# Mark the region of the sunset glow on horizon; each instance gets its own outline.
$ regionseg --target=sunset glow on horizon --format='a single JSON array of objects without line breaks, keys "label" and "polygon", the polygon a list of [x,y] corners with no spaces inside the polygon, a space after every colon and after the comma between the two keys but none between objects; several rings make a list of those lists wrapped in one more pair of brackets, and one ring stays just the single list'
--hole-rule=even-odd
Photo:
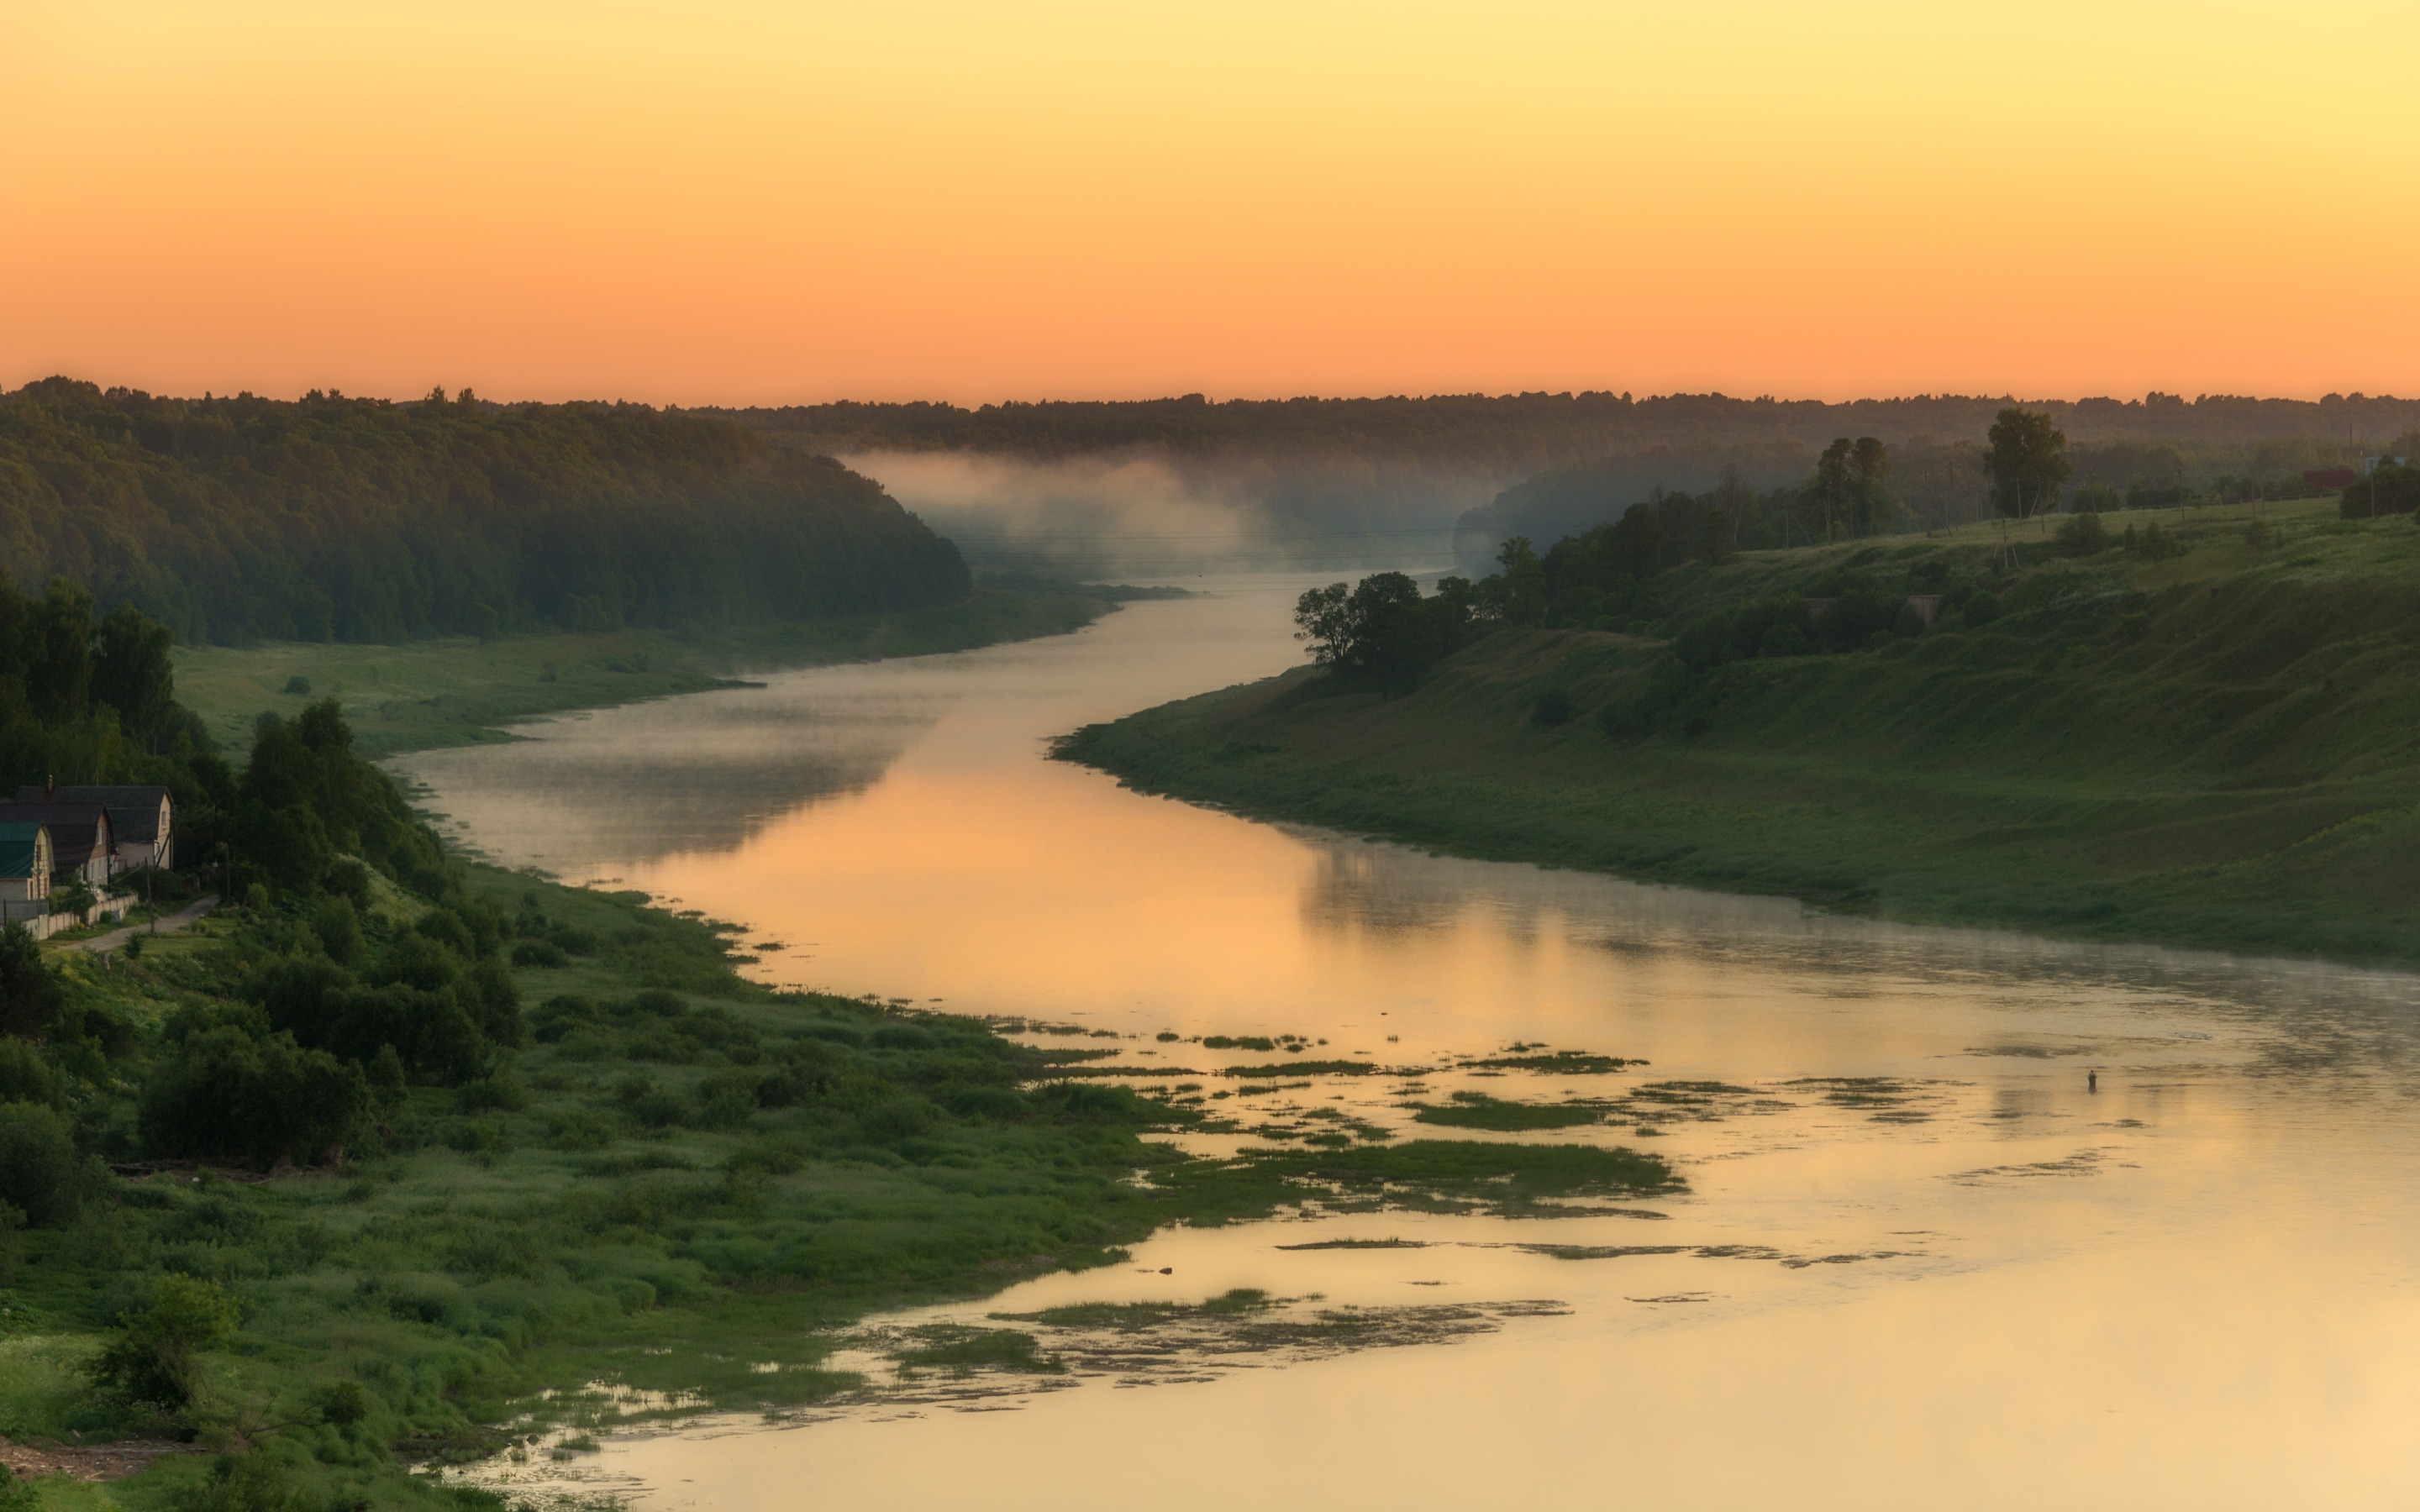
[{"label": "sunset glow on horizon", "polygon": [[401,397],[470,384],[490,398],[616,397],[681,404],[1612,390],[1847,397],[1937,392],[2055,396],[2420,391],[2409,112],[2391,71],[2420,34],[2411,7],[2049,3],[2018,12],[1897,4],[1131,6],[419,5],[74,8],[0,4],[0,40],[15,64],[0,385],[59,374],[170,393],[325,388]]}]

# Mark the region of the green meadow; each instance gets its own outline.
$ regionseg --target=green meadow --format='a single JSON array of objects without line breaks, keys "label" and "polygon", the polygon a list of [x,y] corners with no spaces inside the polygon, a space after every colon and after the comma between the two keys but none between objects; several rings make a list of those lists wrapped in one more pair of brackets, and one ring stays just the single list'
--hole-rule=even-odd
[{"label": "green meadow", "polygon": [[264,710],[290,717],[314,702],[335,697],[355,734],[354,748],[373,761],[403,751],[510,739],[498,727],[544,716],[725,687],[738,673],[954,651],[1073,631],[1110,609],[1115,601],[1097,591],[1072,588],[980,589],[963,602],[899,612],[808,619],[724,631],[637,630],[505,636],[484,641],[465,635],[392,643],[267,641],[246,648],[178,646],[175,653],[178,701],[203,717],[212,736],[234,749],[248,746],[254,722]]},{"label": "green meadow", "polygon": [[[2420,532],[2410,517],[2341,520],[2333,500],[2105,515],[2105,549],[2061,546],[2054,520],[1747,554],[1720,566],[1693,563],[1651,579],[1650,608],[1623,632],[1497,629],[1431,669],[1412,690],[1394,697],[1310,670],[1147,710],[1072,735],[1060,754],[1109,770],[1136,787],[1463,856],[1535,862],[1712,888],[1786,895],[1879,918],[2403,965],[2420,962]],[[1845,654],[1701,655],[1755,606],[1843,594],[1973,596],[1918,633],[1882,633]],[[2165,550],[2118,544],[2161,525]]]}]

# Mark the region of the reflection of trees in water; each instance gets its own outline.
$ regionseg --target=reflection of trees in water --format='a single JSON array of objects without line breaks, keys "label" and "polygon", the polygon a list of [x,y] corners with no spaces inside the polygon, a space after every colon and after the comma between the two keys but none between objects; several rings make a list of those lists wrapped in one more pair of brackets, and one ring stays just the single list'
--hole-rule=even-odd
[{"label": "reflection of trees in water", "polygon": [[1791,899],[1714,893],[1635,883],[1606,875],[1432,856],[1405,848],[1297,828],[1314,861],[1299,897],[1299,916],[1309,933],[1384,934],[1482,926],[1522,945],[1550,938],[1613,955],[1663,955],[1781,980],[1794,993],[1831,997],[1937,995],[2016,1011],[2092,1004],[2138,1019],[2143,1035],[2176,1039],[2178,1019],[2238,1029],[2249,1040],[2257,1075],[2366,1074],[2381,1068],[2420,1072],[2420,977],[2153,947],[2062,942],[2011,932],[1910,926],[1810,910]]},{"label": "reflection of trees in water", "polygon": [[480,849],[509,864],[538,864],[561,870],[649,862],[678,852],[734,850],[783,816],[810,804],[867,790],[939,719],[939,699],[881,696],[805,698],[772,689],[709,694],[617,709],[535,729],[533,741],[512,746],[427,752],[400,759],[394,765],[432,790],[435,806],[468,826]]}]

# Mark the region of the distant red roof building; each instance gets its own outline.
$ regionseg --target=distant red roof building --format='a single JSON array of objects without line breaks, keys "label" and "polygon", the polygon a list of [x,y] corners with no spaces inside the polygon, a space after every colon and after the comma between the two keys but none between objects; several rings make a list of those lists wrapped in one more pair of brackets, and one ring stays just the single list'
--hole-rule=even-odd
[{"label": "distant red roof building", "polygon": [[2332,469],[2304,471],[2303,480],[2307,486],[2322,490],[2336,490],[2351,486],[2356,480],[2357,474],[2351,469]]}]

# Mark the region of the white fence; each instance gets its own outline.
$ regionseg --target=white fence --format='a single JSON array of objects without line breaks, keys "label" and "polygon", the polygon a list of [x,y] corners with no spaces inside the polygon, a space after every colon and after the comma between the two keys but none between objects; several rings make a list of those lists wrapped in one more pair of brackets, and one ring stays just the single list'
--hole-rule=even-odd
[{"label": "white fence", "polygon": [[0,900],[0,918],[22,922],[36,939],[39,940],[106,919],[121,919],[136,901],[131,898],[108,898],[79,912],[49,913],[49,900],[30,901]]}]

